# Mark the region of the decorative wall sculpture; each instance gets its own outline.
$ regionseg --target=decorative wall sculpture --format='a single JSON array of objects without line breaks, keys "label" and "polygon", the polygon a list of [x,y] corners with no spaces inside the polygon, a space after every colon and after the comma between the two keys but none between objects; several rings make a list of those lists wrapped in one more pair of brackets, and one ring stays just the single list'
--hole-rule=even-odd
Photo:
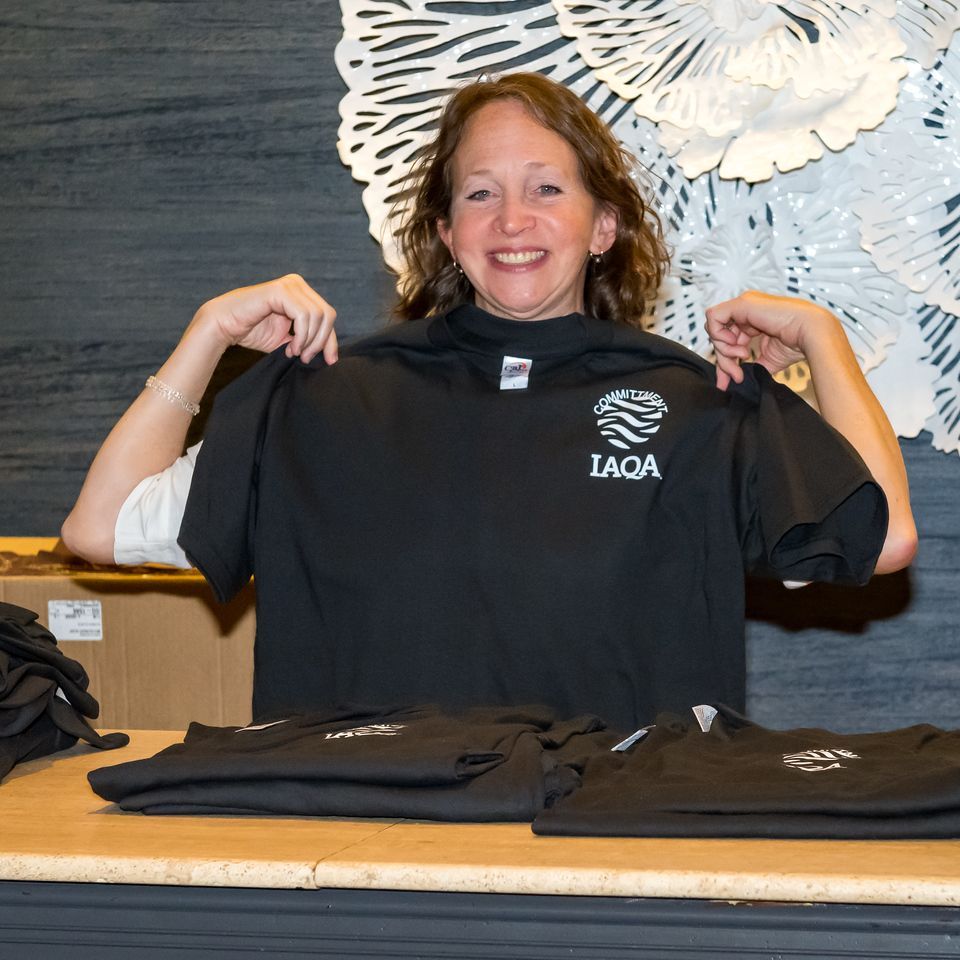
[{"label": "decorative wall sculpture", "polygon": [[[340,156],[361,183],[372,234],[382,243],[387,261],[399,269],[388,222],[403,178],[419,147],[429,138],[442,101],[458,85],[482,75],[520,69],[541,71],[570,86],[607,122],[647,169],[675,256],[649,327],[709,356],[702,318],[705,307],[749,288],[805,297],[825,305],[840,317],[863,369],[901,437],[930,430],[936,449],[960,453],[960,144],[957,137],[960,53],[949,47],[960,22],[960,1],[944,0],[806,0],[777,4],[748,0],[341,0],[344,32],[335,56],[349,91],[341,102]],[[799,391],[808,384],[800,364],[782,378]]]}]

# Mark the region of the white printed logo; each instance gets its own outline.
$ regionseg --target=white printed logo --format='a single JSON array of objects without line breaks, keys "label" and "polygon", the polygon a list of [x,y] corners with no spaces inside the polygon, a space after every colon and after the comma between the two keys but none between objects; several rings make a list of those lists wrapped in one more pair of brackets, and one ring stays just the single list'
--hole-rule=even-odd
[{"label": "white printed logo", "polygon": [[629,450],[635,445],[647,442],[660,428],[662,419],[668,408],[662,397],[655,392],[624,388],[609,392],[594,406],[594,413],[598,415],[597,423],[601,433],[610,444],[622,450]]},{"label": "white printed logo", "polygon": [[369,736],[397,736],[406,724],[388,723],[366,725],[359,727],[326,734],[324,740]]},{"label": "white printed logo", "polygon": [[655,457],[650,453],[644,458],[634,455],[627,456],[619,460],[611,454],[605,457],[601,454],[591,454],[592,468],[589,475],[593,477],[612,477],[630,479],[640,479],[650,476],[660,479],[661,475]]},{"label": "white printed logo", "polygon": [[786,765],[805,772],[816,772],[834,769],[846,768],[846,764],[838,762],[842,760],[861,759],[858,755],[848,750],[836,748],[828,749],[814,749],[783,755],[783,761]]},{"label": "white printed logo", "polygon": [[[630,450],[633,445],[644,443],[660,429],[662,419],[667,410],[667,405],[661,396],[655,392],[626,388],[609,391],[593,408],[601,434],[610,444],[623,450]],[[661,479],[661,474],[655,457],[652,453],[642,457],[633,454],[619,457],[610,454],[592,453],[590,476],[600,478],[615,478],[635,480],[651,477]]]}]

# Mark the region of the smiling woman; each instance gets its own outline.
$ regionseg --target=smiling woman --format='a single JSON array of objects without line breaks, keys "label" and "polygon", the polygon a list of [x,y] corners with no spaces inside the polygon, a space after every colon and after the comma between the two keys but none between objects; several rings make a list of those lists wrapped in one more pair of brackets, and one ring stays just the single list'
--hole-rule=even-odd
[{"label": "smiling woman", "polygon": [[[411,174],[410,211],[396,238],[406,269],[395,314],[402,319],[414,319],[472,299],[499,314],[517,319],[540,319],[582,309],[596,318],[639,325],[652,304],[669,261],[661,224],[637,186],[638,165],[593,112],[567,88],[540,75],[519,73],[463,87],[451,98],[442,114],[435,139],[426,149]],[[497,299],[496,288],[505,285],[509,275],[514,281],[505,301]]]},{"label": "smiling woman", "polygon": [[[396,314],[407,321],[337,351],[332,308],[296,275],[229,292],[201,306],[173,354],[105,441],[62,533],[69,546],[94,560],[194,562],[224,600],[257,574],[257,628],[254,716],[318,709],[340,703],[436,702],[448,708],[544,702],[565,715],[596,712],[619,726],[641,726],[657,712],[714,700],[744,706],[743,571],[784,579],[862,582],[910,562],[916,538],[900,450],[881,409],[867,387],[836,318],[813,303],[750,292],[708,309],[705,320],[719,358],[716,368],[680,346],[638,329],[666,262],[661,233],[631,175],[631,159],[592,112],[567,89],[537,74],[516,74],[466,86],[453,96],[412,180],[410,218],[398,237],[408,265]],[[223,350],[233,342],[274,352],[219,396],[202,448],[178,459],[191,412]],[[809,363],[823,418],[769,376],[800,357]]]}]

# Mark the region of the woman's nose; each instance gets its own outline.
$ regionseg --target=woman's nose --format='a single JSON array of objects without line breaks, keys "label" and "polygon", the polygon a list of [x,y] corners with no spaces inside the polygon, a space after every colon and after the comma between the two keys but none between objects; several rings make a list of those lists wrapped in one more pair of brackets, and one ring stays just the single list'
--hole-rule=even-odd
[{"label": "woman's nose", "polygon": [[534,220],[532,212],[528,207],[523,198],[518,196],[505,196],[501,203],[498,220],[499,229],[505,234],[511,236],[521,233],[533,226]]}]

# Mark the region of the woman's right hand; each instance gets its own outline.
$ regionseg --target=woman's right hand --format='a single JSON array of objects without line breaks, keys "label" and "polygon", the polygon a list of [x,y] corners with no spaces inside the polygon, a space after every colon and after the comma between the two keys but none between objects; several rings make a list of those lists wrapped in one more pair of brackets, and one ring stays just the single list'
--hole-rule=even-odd
[{"label": "woman's right hand", "polygon": [[[199,309],[168,360],[155,372],[158,379],[192,401],[199,402],[224,351],[233,344],[263,351],[272,351],[286,344],[287,355],[309,362],[322,351],[328,365],[337,361],[337,339],[333,329],[335,310],[300,277],[291,274],[262,284],[236,289],[210,300]],[[181,455],[191,416],[182,405],[175,403],[147,388],[133,402],[102,445],[91,466],[79,496],[62,529],[62,538],[71,551],[94,562],[113,563],[116,521],[121,507],[130,492],[144,479],[165,470]]]},{"label": "woman's right hand", "polygon": [[229,291],[205,303],[197,312],[188,329],[202,327],[215,335],[224,347],[237,345],[264,352],[271,352],[285,344],[288,357],[298,356],[306,364],[322,351],[328,365],[337,361],[338,345],[334,325],[336,311],[298,275],[290,274],[270,281]]}]

